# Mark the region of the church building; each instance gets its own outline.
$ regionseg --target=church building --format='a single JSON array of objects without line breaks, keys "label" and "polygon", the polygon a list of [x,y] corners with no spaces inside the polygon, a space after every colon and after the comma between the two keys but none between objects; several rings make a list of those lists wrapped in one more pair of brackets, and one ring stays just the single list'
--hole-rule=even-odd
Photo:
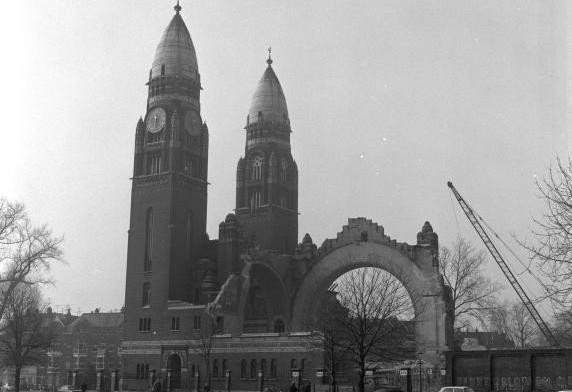
[{"label": "church building", "polygon": [[396,275],[413,272],[425,280],[410,289],[426,302],[430,291],[432,303],[427,302],[427,328],[418,327],[427,358],[434,359],[446,348],[444,306],[435,258],[438,247],[437,236],[427,221],[417,237],[417,246],[398,242],[385,235],[383,227],[365,218],[350,219],[336,238],[326,240],[319,249],[307,233],[299,244],[298,221],[298,169],[291,150],[292,131],[285,97],[270,55],[254,92],[246,118],[244,156],[237,158],[235,213],[228,214],[219,225],[218,239],[210,239],[206,233],[209,141],[209,130],[201,115],[201,79],[194,45],[177,3],[174,14],[159,42],[147,79],[148,92],[146,112],[136,124],[127,263],[124,320],[118,377],[120,390],[196,390],[208,385],[214,390],[256,391],[266,387],[286,390],[291,382],[322,384],[323,352],[308,329],[307,317],[315,314],[320,302],[319,293],[325,293],[333,279],[352,268],[381,266]]},{"label": "church building", "polygon": [[[292,375],[290,369],[318,367],[305,342],[307,333],[290,333],[290,301],[267,270],[249,275],[244,253],[264,253],[281,270],[300,269],[300,261],[292,259],[298,244],[298,171],[290,149],[291,126],[285,97],[269,56],[262,76],[255,90],[246,120],[245,154],[237,163],[236,214],[229,214],[220,225],[219,240],[210,240],[206,234],[209,130],[202,118],[200,100],[201,80],[194,46],[178,5],[172,18],[161,38],[149,73],[147,111],[136,125],[126,284],[124,333],[121,354],[122,362],[121,381],[123,390],[144,390],[152,380],[162,382],[164,390],[187,389],[210,382],[214,389],[224,389],[230,372],[233,389],[257,390],[262,377],[265,384],[285,388]],[[207,340],[213,346],[206,363],[204,344]],[[221,294],[223,285],[227,286],[224,300]]]}]

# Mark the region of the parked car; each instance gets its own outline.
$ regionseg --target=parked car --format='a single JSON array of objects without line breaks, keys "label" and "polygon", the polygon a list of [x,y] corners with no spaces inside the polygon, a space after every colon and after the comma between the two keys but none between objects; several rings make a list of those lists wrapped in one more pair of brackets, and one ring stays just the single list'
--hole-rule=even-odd
[{"label": "parked car", "polygon": [[466,386],[445,386],[447,387],[443,387],[438,391],[441,392],[473,392],[475,391],[471,388]]},{"label": "parked car", "polygon": [[58,392],[77,392],[82,390],[78,388],[77,388],[72,385],[62,385],[58,390]]}]

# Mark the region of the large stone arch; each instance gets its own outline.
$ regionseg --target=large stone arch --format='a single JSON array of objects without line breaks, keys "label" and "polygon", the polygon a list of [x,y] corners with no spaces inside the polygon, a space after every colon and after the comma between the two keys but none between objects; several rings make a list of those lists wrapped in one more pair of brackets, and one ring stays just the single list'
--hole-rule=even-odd
[{"label": "large stone arch", "polygon": [[[443,360],[442,352],[447,349],[448,327],[444,288],[436,260],[436,234],[433,246],[425,242],[423,236],[418,237],[418,245],[413,246],[393,241],[383,235],[383,228],[371,224],[371,221],[362,220],[351,230],[346,230],[338,235],[337,240],[327,240],[322,249],[322,254],[305,276],[296,293],[293,305],[292,320],[292,330],[299,331],[307,329],[309,316],[316,314],[316,310],[320,305],[319,299],[328,288],[338,277],[351,270],[363,267],[376,267],[387,271],[399,279],[410,295],[416,316],[416,339],[422,358],[438,366]],[[424,229],[431,228],[427,223]]]}]

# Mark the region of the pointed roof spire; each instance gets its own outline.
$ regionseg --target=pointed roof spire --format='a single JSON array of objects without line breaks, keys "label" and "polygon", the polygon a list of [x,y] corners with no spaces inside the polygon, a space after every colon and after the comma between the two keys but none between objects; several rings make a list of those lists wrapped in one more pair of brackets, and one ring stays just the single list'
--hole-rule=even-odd
[{"label": "pointed roof spire", "polygon": [[178,0],[177,4],[174,8],[176,13],[172,18],[169,24],[164,31],[156,50],[154,59],[151,68],[150,79],[163,76],[174,76],[185,77],[191,79],[200,80],[195,49],[189,32],[179,12],[182,9]]},{"label": "pointed roof spire", "polygon": [[267,61],[268,66],[259,81],[251,102],[248,118],[249,125],[261,121],[271,121],[289,124],[287,106],[283,91],[279,81],[271,65],[273,61],[271,57],[271,46],[268,50],[269,55]]},{"label": "pointed roof spire", "polygon": [[271,57],[271,50],[272,52],[271,46],[269,46],[268,51],[268,56],[267,63],[270,67],[273,62],[272,58]]}]

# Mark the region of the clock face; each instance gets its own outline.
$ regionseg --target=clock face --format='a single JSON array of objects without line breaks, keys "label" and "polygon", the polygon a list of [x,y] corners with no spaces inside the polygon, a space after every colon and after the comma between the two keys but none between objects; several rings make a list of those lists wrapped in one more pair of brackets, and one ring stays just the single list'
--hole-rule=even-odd
[{"label": "clock face", "polygon": [[148,113],[146,121],[146,127],[147,131],[151,133],[155,133],[160,131],[164,128],[166,121],[166,114],[163,108],[155,107]]},{"label": "clock face", "polygon": [[185,119],[185,128],[188,133],[193,136],[198,136],[200,135],[201,127],[201,119],[198,113],[193,110],[189,110],[186,114]]}]

